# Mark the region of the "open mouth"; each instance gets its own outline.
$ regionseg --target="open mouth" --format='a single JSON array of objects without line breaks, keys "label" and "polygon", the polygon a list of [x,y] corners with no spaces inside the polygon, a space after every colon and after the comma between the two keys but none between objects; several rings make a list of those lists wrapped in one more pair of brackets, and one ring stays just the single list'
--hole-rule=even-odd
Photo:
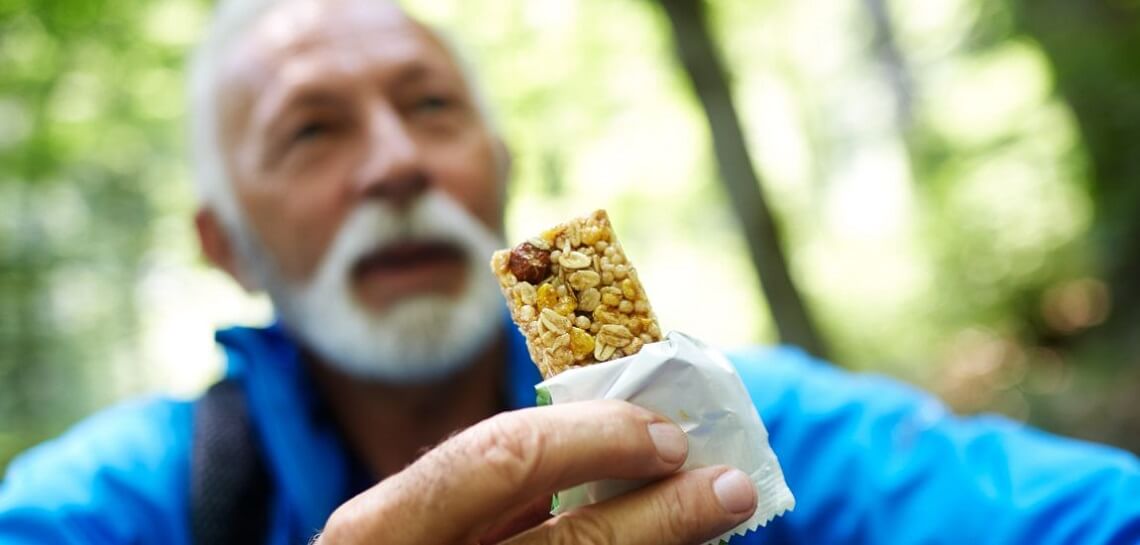
[{"label": "open mouth", "polygon": [[356,264],[353,269],[353,275],[357,277],[374,274],[401,273],[434,268],[442,266],[449,267],[465,264],[465,253],[457,246],[448,242],[426,240],[428,241],[408,241],[392,244],[364,256]]}]

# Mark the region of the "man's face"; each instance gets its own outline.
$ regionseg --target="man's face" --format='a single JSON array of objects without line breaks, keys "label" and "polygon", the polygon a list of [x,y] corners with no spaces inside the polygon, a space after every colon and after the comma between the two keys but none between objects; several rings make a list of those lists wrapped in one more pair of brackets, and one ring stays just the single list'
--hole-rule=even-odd
[{"label": "man's face", "polygon": [[288,0],[261,17],[238,42],[221,73],[219,104],[221,143],[241,221],[228,221],[238,256],[256,280],[267,289],[286,325],[327,362],[361,376],[399,382],[430,380],[445,375],[468,361],[496,328],[502,304],[485,262],[500,243],[504,174],[500,144],[489,129],[455,60],[433,35],[390,4],[373,0]]},{"label": "man's face", "polygon": [[[392,5],[374,0],[293,0],[265,15],[239,45],[225,73],[221,100],[222,138],[235,195],[248,223],[286,282],[303,282],[311,279],[346,217],[364,201],[382,201],[397,209],[409,208],[427,191],[435,188],[454,199],[487,228],[499,233],[503,192],[495,140],[478,109],[456,61],[434,37]],[[465,258],[453,246],[419,241],[380,248],[353,266],[350,286],[360,304],[381,312],[400,299],[425,293],[458,294],[468,273]]]}]

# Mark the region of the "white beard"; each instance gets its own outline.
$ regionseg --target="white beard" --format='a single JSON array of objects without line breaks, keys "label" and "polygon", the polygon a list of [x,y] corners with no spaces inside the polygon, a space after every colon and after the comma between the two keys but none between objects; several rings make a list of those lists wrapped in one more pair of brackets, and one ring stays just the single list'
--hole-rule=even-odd
[{"label": "white beard", "polygon": [[[246,229],[239,227],[238,247],[245,264],[267,291],[286,327],[326,363],[359,378],[399,384],[432,382],[452,374],[470,364],[479,350],[487,345],[501,324],[503,301],[487,263],[492,252],[502,246],[500,239],[448,196],[434,189],[403,213],[377,201],[361,205],[347,217],[310,281],[298,285],[282,280],[272,260]],[[420,240],[449,242],[463,250],[467,261],[466,281],[458,297],[437,294],[409,296],[382,312],[369,310],[356,302],[351,285],[351,269],[363,256],[394,243]]]}]

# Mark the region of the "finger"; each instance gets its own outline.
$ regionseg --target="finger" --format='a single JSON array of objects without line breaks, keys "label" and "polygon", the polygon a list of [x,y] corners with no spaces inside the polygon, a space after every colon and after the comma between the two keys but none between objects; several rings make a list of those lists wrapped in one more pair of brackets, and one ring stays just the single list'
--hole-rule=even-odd
[{"label": "finger", "polygon": [[589,543],[593,545],[689,545],[707,542],[730,530],[749,518],[756,508],[757,502],[755,487],[747,475],[736,469],[720,466],[684,472],[638,490],[601,503],[588,506],[565,513],[504,543],[504,545],[533,545],[553,543]]},{"label": "finger", "polygon": [[687,439],[681,429],[663,417],[628,403],[616,401],[590,401],[507,412],[482,422],[449,439],[403,471],[388,478],[335,511],[325,535],[344,536],[345,543],[366,542],[380,539],[392,544],[470,541],[484,533],[493,522],[539,496],[589,481],[612,478],[643,479],[664,476],[678,469],[687,455]]}]

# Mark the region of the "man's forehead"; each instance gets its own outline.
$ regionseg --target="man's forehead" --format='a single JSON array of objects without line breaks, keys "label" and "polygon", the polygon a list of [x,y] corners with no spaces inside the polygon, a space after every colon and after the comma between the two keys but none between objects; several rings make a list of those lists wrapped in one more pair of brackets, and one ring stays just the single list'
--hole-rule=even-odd
[{"label": "man's forehead", "polygon": [[222,88],[244,83],[260,90],[271,80],[283,78],[288,80],[301,79],[314,70],[353,72],[361,68],[360,63],[393,64],[423,61],[425,56],[442,61],[454,68],[454,60],[434,35],[408,16],[394,3],[382,0],[286,0],[261,17],[237,42],[222,75]]}]

